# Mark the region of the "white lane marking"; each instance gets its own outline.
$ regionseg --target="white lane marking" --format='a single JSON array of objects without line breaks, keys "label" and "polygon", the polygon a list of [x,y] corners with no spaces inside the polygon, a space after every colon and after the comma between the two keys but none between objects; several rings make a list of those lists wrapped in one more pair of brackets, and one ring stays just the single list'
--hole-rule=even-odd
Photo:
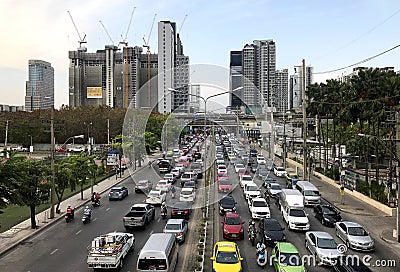
[{"label": "white lane marking", "polygon": [[52,255],[57,251],[59,250],[57,249],[54,250],[49,254]]},{"label": "white lane marking", "polygon": [[106,211],[110,210],[110,208],[107,208]]},{"label": "white lane marking", "polygon": [[96,218],[95,218],[91,221],[96,221],[98,219]]},{"label": "white lane marking", "polygon": [[81,232],[82,232],[82,230],[78,230],[80,231],[76,232],[76,236],[77,235]]},{"label": "white lane marking", "polygon": [[149,236],[151,236],[152,235],[154,231],[152,229],[151,232],[150,231]]},{"label": "white lane marking", "polygon": [[158,217],[157,222],[160,222],[161,218],[159,218]]}]

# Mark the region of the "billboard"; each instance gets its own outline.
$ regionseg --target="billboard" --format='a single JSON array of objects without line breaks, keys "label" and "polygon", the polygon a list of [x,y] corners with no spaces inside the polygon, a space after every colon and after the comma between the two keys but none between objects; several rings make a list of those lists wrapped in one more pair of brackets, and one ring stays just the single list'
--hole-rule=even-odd
[{"label": "billboard", "polygon": [[87,98],[102,98],[102,87],[87,87]]}]

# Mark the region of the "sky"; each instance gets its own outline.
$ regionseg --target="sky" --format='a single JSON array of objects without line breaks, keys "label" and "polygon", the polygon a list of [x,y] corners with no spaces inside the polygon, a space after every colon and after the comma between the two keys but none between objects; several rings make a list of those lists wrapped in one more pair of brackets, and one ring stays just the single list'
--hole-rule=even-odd
[{"label": "sky", "polygon": [[[33,1],[11,0],[0,0],[0,32],[2,36],[0,43],[0,104],[24,105],[25,85],[28,78],[28,59],[38,59],[50,62],[55,70],[55,108],[68,104],[68,51],[77,50],[79,37],[67,12],[69,10],[82,37],[86,35],[88,52],[95,52],[111,42],[98,20],[103,22],[116,45],[125,35],[133,8],[136,7],[127,38],[129,46],[143,46],[143,37],[148,37],[154,15],[156,14],[156,21],[149,42],[152,53],[157,52],[157,21],[167,20],[176,22],[183,43],[185,55],[189,55],[191,65],[203,64],[220,67],[224,72],[229,70],[229,51],[234,50],[241,50],[245,44],[250,43],[257,39],[273,39],[276,44],[277,69],[289,68],[289,74],[294,74],[294,66],[299,66],[304,58],[306,64],[314,67],[314,81],[318,82],[350,73],[353,68],[348,68],[331,73],[319,73],[348,66],[385,51],[399,44],[400,8],[400,0],[334,0],[330,1],[316,0],[220,0],[216,1],[178,0],[86,0],[37,0]],[[395,67],[395,71],[399,71],[400,59],[400,47],[360,65],[371,67]],[[227,87],[227,74],[222,72],[221,77]],[[216,89],[207,91],[207,95],[221,91]],[[196,67],[190,70],[195,81]]]}]

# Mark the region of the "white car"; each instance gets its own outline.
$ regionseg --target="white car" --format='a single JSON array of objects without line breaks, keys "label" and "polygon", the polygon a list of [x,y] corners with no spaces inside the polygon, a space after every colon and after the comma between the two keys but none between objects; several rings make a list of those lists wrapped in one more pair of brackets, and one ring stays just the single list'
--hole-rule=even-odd
[{"label": "white car", "polygon": [[181,171],[179,169],[175,168],[171,170],[171,173],[176,177],[180,177],[181,173]]},{"label": "white car", "polygon": [[163,191],[159,190],[151,190],[147,196],[146,201],[147,204],[156,205],[160,205],[164,202],[166,201],[166,195]]},{"label": "white car", "polygon": [[218,171],[216,172],[221,173],[227,173],[227,169],[226,165],[218,165]]},{"label": "white car", "polygon": [[245,197],[246,200],[249,200],[249,198],[254,198],[261,197],[261,192],[257,185],[258,184],[253,183],[249,183],[244,186],[244,188],[243,193]]},{"label": "white car", "polygon": [[270,216],[271,216],[269,207],[265,199],[263,198],[253,198],[252,200],[251,198],[251,203],[249,206],[250,212],[253,219],[270,218]]},{"label": "white car", "polygon": [[267,191],[270,197],[275,197],[275,199],[282,190],[281,185],[278,183],[274,182],[272,183],[268,183],[267,186]]},{"label": "white car", "polygon": [[240,177],[240,185],[243,189],[245,185],[250,183],[254,183],[253,180],[253,178],[249,175],[244,175]]},{"label": "white car", "polygon": [[222,165],[220,164],[225,165],[225,160],[223,159],[217,159],[216,162],[217,165]]},{"label": "white car", "polygon": [[274,168],[274,172],[275,176],[279,177],[283,177],[286,176],[287,173],[284,167],[280,167],[276,166]]},{"label": "white car", "polygon": [[190,187],[183,187],[181,191],[179,201],[183,201],[194,202],[196,194],[195,189]]},{"label": "white car", "polygon": [[237,163],[235,166],[235,170],[237,174],[239,171],[239,169],[244,168],[245,168],[244,164],[240,163]]},{"label": "white car", "polygon": [[165,192],[169,191],[170,187],[170,182],[169,184],[168,180],[160,180],[156,185],[155,189],[158,190]]},{"label": "white car", "polygon": [[179,171],[184,172],[185,170],[185,168],[183,164],[176,164],[175,168],[181,170]]},{"label": "white car", "polygon": [[266,161],[263,155],[260,156],[259,154],[257,157],[257,164],[261,165],[265,165],[266,163]]}]

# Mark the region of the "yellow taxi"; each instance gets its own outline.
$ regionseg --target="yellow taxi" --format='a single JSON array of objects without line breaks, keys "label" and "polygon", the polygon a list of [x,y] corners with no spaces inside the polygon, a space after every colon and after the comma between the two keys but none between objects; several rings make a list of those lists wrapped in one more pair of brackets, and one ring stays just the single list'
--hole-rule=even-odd
[{"label": "yellow taxi", "polygon": [[214,246],[212,256],[210,259],[212,260],[212,272],[243,272],[241,262],[244,259],[240,256],[240,252],[239,248],[235,242],[223,241],[217,242]]}]

